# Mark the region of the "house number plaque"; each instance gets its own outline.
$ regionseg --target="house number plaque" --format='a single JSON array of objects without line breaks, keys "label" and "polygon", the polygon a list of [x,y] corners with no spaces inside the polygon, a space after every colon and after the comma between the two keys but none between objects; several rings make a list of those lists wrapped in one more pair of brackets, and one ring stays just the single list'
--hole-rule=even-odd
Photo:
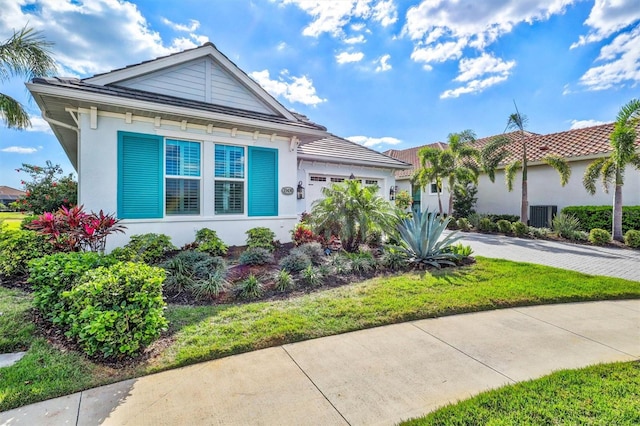
[{"label": "house number plaque", "polygon": [[283,195],[293,195],[294,193],[294,189],[293,187],[285,186],[287,187],[282,187],[281,191]]}]

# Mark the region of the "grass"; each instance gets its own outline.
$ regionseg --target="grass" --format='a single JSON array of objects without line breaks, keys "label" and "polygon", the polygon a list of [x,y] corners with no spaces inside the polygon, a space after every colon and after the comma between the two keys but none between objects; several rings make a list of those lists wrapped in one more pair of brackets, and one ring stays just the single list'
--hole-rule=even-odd
[{"label": "grass", "polygon": [[[297,341],[410,320],[506,307],[559,302],[630,298],[640,298],[640,283],[616,278],[592,276],[543,266],[492,259],[479,258],[475,265],[455,270],[443,270],[432,273],[411,273],[388,277],[380,277],[360,283],[283,300],[211,306],[170,306],[166,313],[170,323],[170,329],[163,345],[159,346],[158,355],[135,366],[117,370],[92,362],[72,353],[55,350],[32,334],[26,340],[16,331],[11,341],[30,346],[29,355],[34,351],[38,354],[0,371],[0,411],[90,387],[229,355]],[[42,383],[36,377],[29,379],[13,370],[29,371],[42,365],[55,365],[57,357],[62,357],[73,372],[83,377],[73,377],[63,369],[58,374],[54,368],[48,373],[56,377]],[[0,305],[17,319],[28,315],[29,303],[13,304],[12,298],[24,297],[14,291],[0,288]],[[2,315],[0,319],[0,330],[12,323]]]},{"label": "grass", "polygon": [[0,223],[3,223],[6,227],[7,230],[15,229],[19,229],[21,223],[25,216],[25,214],[18,212],[0,212]]},{"label": "grass", "polygon": [[448,426],[479,425],[550,425],[555,424],[578,425],[640,425],[640,361],[629,362],[599,365],[577,370],[560,371],[536,380],[519,383],[483,393],[475,397],[456,404],[444,407],[426,416],[403,423],[406,426],[425,426],[429,425]]}]

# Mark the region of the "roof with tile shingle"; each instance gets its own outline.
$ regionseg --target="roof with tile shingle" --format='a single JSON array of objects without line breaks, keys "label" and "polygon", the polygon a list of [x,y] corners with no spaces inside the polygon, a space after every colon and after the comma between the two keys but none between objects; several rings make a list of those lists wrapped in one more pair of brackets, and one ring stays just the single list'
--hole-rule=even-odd
[{"label": "roof with tile shingle", "polygon": [[401,150],[396,150],[392,149],[384,152],[384,154],[410,164],[414,167],[404,170],[395,171],[395,177],[399,179],[411,177],[419,162],[418,153],[419,150],[426,147],[438,148],[444,150],[449,146],[445,143],[438,142],[434,143]]},{"label": "roof with tile shingle", "polygon": [[6,186],[0,186],[0,200],[7,202],[7,201],[16,200],[25,195],[26,193],[23,191]]},{"label": "roof with tile shingle", "polygon": [[[544,156],[552,154],[565,158],[569,161],[573,161],[584,158],[603,156],[611,151],[610,136],[614,128],[614,122],[601,125],[548,134],[525,133],[513,132],[490,136],[476,140],[472,146],[480,149],[496,137],[503,136],[514,142],[506,146],[509,154],[504,163],[505,164],[521,158],[523,145],[526,141],[528,161],[534,163],[541,160]],[[432,146],[440,144],[445,150],[446,144],[439,143],[421,146],[399,151],[393,150],[385,151],[387,155],[409,162],[415,166],[411,169],[396,172],[396,178],[400,179],[410,177],[419,163],[417,155],[418,150],[425,146]],[[640,130],[635,144],[640,151]]]}]

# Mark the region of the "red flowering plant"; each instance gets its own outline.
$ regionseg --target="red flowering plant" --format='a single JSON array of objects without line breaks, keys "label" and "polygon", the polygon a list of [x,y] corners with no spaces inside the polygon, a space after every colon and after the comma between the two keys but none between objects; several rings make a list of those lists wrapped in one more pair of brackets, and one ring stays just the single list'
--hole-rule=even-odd
[{"label": "red flowering plant", "polygon": [[292,231],[292,239],[296,247],[302,244],[313,242],[317,242],[324,243],[324,240],[321,236],[314,233],[309,225],[303,222],[296,224]]},{"label": "red flowering plant", "polygon": [[110,214],[106,214],[101,210],[97,213],[93,212],[87,213],[83,211],[83,206],[76,206],[69,208],[62,206],[56,213],[46,212],[28,226],[29,229],[35,230],[44,235],[57,251],[88,251],[104,253],[107,236],[113,233],[124,232],[125,226],[119,224],[120,221]]},{"label": "red flowering plant", "polygon": [[71,174],[64,176],[62,168],[58,165],[53,165],[49,160],[44,167],[36,166],[28,164],[23,164],[21,168],[15,169],[19,173],[25,173],[30,176],[30,181],[26,178],[20,182],[24,187],[26,194],[18,200],[16,206],[22,211],[30,211],[35,214],[39,214],[56,211],[62,206],[69,208],[77,203],[77,183]]}]

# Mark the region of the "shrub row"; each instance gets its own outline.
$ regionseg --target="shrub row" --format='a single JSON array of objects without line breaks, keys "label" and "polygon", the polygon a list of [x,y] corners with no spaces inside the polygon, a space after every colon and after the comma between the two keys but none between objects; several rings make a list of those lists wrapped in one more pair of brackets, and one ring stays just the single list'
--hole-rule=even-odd
[{"label": "shrub row", "polygon": [[[588,232],[592,229],[597,228],[610,230],[612,227],[612,206],[569,206],[562,209],[560,212],[571,215],[577,218],[580,224],[580,230]],[[622,229],[624,233],[630,230],[640,230],[640,206],[623,206],[623,210]]]}]

